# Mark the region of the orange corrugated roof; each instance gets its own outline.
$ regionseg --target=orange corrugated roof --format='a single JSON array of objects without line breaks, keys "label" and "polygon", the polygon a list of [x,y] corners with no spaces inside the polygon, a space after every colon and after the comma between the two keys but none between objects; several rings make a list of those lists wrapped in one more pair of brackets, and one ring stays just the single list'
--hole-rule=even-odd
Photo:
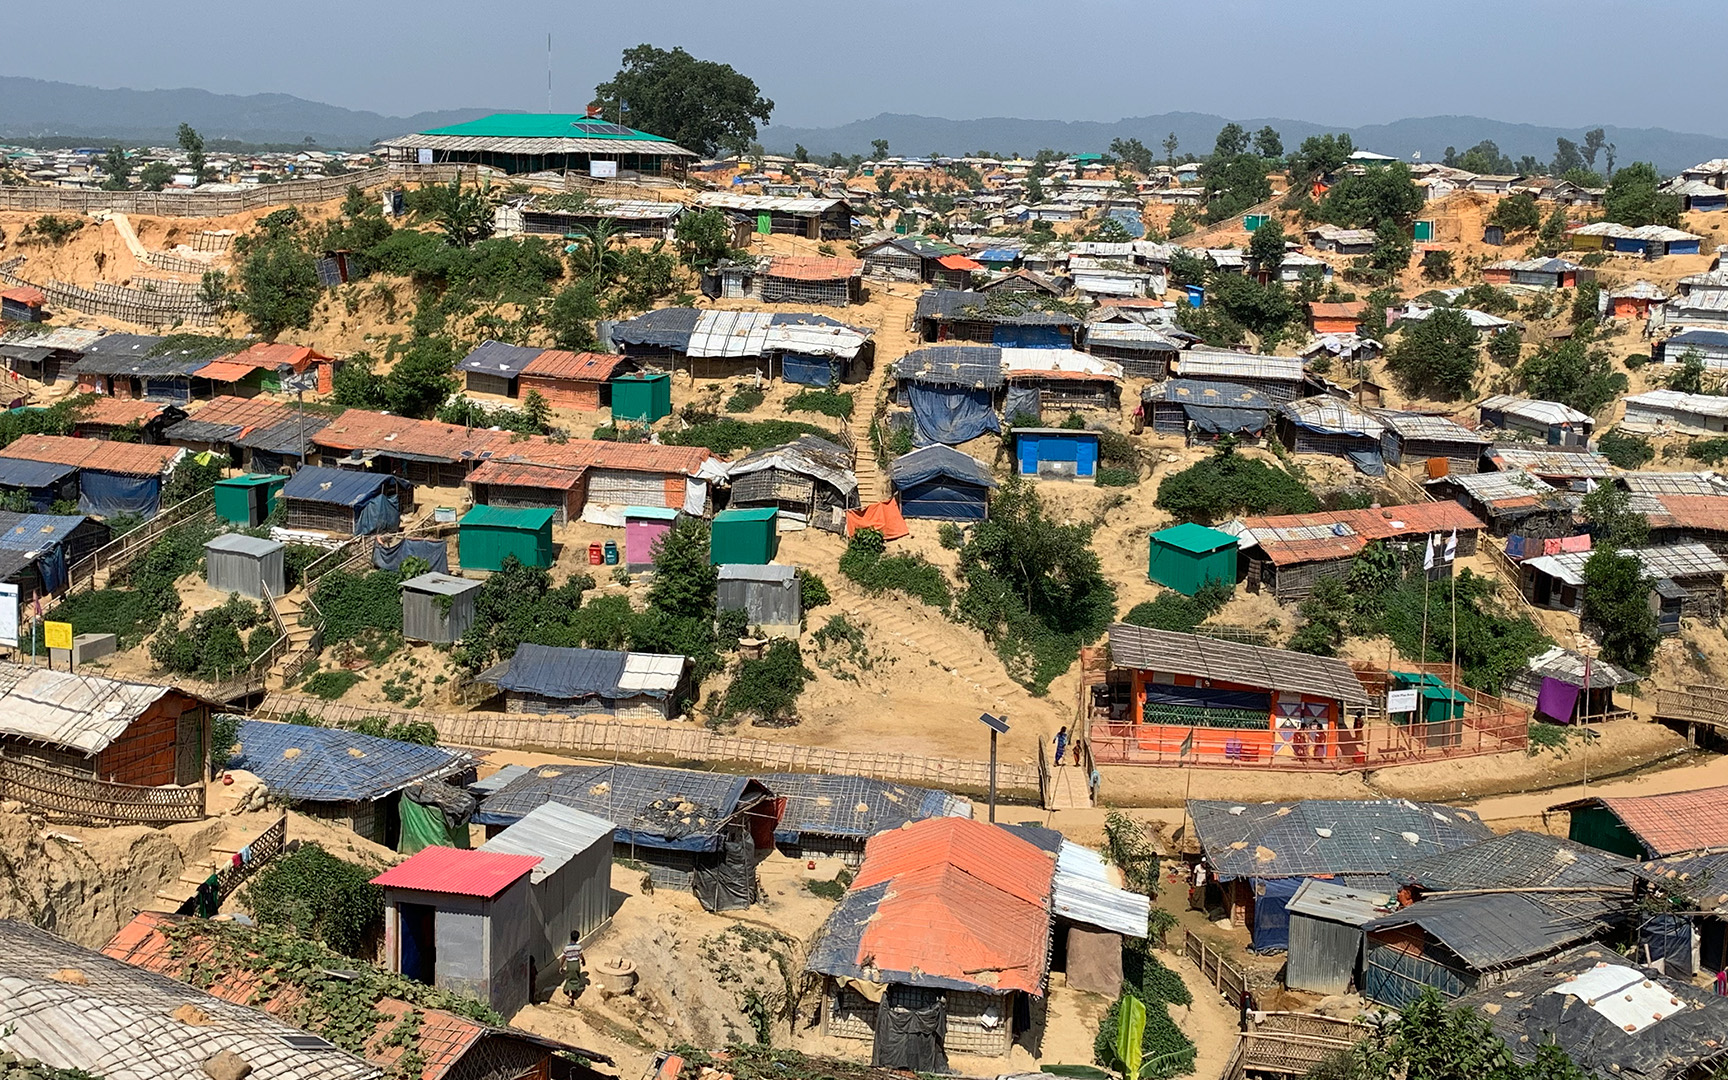
[{"label": "orange corrugated roof", "polygon": [[253,345],[230,358],[234,361],[250,363],[258,367],[277,368],[285,364],[299,371],[311,362],[332,359],[310,347],[285,343],[261,343]]},{"label": "orange corrugated roof", "polygon": [[521,371],[522,375],[575,380],[603,382],[609,379],[619,365],[629,360],[623,355],[584,352],[578,353],[561,350],[547,350],[529,362]]},{"label": "orange corrugated roof", "polygon": [[1656,497],[1662,511],[1649,515],[1651,526],[1692,528],[1728,532],[1728,496],[1696,495],[1667,495]]},{"label": "orange corrugated roof", "polygon": [[176,457],[185,452],[180,448],[77,438],[66,436],[33,435],[20,438],[0,451],[0,457],[38,461],[130,475],[153,476],[162,474]]},{"label": "orange corrugated roof", "polygon": [[33,307],[43,306],[46,302],[46,297],[42,290],[27,286],[15,286],[0,289],[0,296]]},{"label": "orange corrugated roof", "polygon": [[1657,856],[1715,848],[1728,848],[1728,785],[1682,792],[1641,796],[1600,798],[1601,804],[1611,812]]},{"label": "orange corrugated roof", "polygon": [[781,256],[773,258],[765,276],[795,280],[824,281],[848,279],[862,275],[863,261],[857,258],[833,257]]},{"label": "orange corrugated roof", "polygon": [[312,438],[321,447],[345,451],[360,449],[374,450],[387,455],[393,453],[452,461],[480,459],[511,443],[511,433],[468,428],[432,420],[418,420],[350,408],[334,419]]},{"label": "orange corrugated roof", "polygon": [[[1457,502],[1445,501],[1365,509],[1245,518],[1242,523],[1275,565],[1287,565],[1351,557],[1372,541],[1415,536],[1439,532],[1481,530],[1487,526]],[[1276,535],[1281,530],[1301,530],[1315,532],[1313,536],[1289,537]],[[1342,535],[1330,530],[1335,524],[1345,527]]]},{"label": "orange corrugated roof", "polygon": [[947,269],[963,271],[980,271],[986,269],[983,265],[962,255],[947,255],[937,259],[938,264]]},{"label": "orange corrugated roof", "polygon": [[470,473],[465,482],[471,484],[484,484],[526,487],[554,490],[572,490],[580,483],[584,470],[579,467],[552,466],[494,459],[484,463]]},{"label": "orange corrugated roof", "polygon": [[1349,302],[1313,302],[1309,304],[1310,315],[1314,318],[1360,318],[1366,303],[1362,301],[1351,301]]},{"label": "orange corrugated roof", "polygon": [[219,382],[237,382],[251,375],[258,370],[258,365],[229,359],[214,361],[190,373],[197,377]]},{"label": "orange corrugated roof", "polygon": [[[200,987],[214,996],[289,1020],[306,996],[298,987],[275,980],[268,970],[257,971],[248,966],[215,965],[211,943],[193,935],[173,942],[164,931],[180,920],[162,913],[144,912],[120,929],[102,948],[104,955],[170,978],[188,979],[196,967]],[[441,1080],[489,1030],[486,1025],[440,1009],[419,1009],[418,1048],[425,1062],[420,1080]],[[389,1069],[407,1048],[389,1036],[414,1005],[385,997],[373,1006],[384,1018],[365,1042],[364,1057],[371,1063]]]},{"label": "orange corrugated roof", "polygon": [[225,395],[217,397],[188,414],[190,419],[200,422],[248,428],[258,428],[270,426],[288,419],[294,413],[290,406],[267,398]]},{"label": "orange corrugated roof", "polygon": [[79,412],[77,423],[116,426],[122,427],[135,423],[144,423],[160,414],[166,406],[162,404],[136,399],[127,399],[99,396],[90,401]]},{"label": "orange corrugated roof", "polygon": [[1043,905],[1048,903],[1054,870],[1054,860],[1040,848],[994,824],[955,817],[929,819],[878,834],[866,841],[865,858],[852,887],[860,888],[899,876],[906,872],[938,864],[948,864],[1026,902]]}]

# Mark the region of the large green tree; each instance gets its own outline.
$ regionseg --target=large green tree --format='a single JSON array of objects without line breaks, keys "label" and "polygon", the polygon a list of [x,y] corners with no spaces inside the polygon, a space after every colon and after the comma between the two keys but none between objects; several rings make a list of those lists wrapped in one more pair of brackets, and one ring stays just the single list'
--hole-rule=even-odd
[{"label": "large green tree", "polygon": [[1593,623],[1602,645],[1602,657],[1610,662],[1639,671],[1648,670],[1660,638],[1656,617],[1649,604],[1652,583],[1639,560],[1609,547],[1600,547],[1590,557],[1583,567],[1584,589],[1582,619],[1589,624]]},{"label": "large green tree", "polygon": [[1603,197],[1603,207],[1607,220],[1633,227],[1655,224],[1678,227],[1680,219],[1680,201],[1677,196],[1660,191],[1661,178],[1654,166],[1646,162],[1636,162],[1614,174]]},{"label": "large green tree", "polygon": [[1571,339],[1551,343],[1523,361],[1517,371],[1524,390],[1533,398],[1556,401],[1583,412],[1594,414],[1629,388],[1625,373],[1615,371],[1607,352],[1592,346],[1587,333],[1575,333]]},{"label": "large green tree", "polygon": [[757,137],[759,123],[768,123],[775,103],[761,96],[755,82],[726,64],[698,59],[679,46],[669,51],[645,43],[624,51],[622,66],[613,79],[597,86],[593,104],[607,117],[622,115],[627,125],[664,137],[703,156],[712,156],[723,149],[741,155]]},{"label": "large green tree", "polygon": [[1249,251],[1257,268],[1275,276],[1281,268],[1285,255],[1285,235],[1281,222],[1269,216],[1253,233],[1250,240]]},{"label": "large green tree", "polygon": [[1355,149],[1349,134],[1327,134],[1305,138],[1297,151],[1290,155],[1290,169],[1293,180],[1303,180],[1319,176],[1331,175],[1344,167]]},{"label": "large green tree", "polygon": [[321,289],[314,261],[293,235],[284,234],[266,239],[248,249],[240,268],[240,292],[235,306],[250,322],[255,332],[271,341],[285,329],[308,329]]},{"label": "large green tree", "polygon": [[102,168],[106,176],[101,185],[104,190],[127,190],[129,182],[132,171],[132,165],[126,155],[124,148],[117,144],[106,153],[102,160]]},{"label": "large green tree", "polygon": [[189,170],[194,175],[194,187],[202,183],[206,161],[205,143],[203,137],[187,123],[180,123],[177,133],[177,144],[187,154]]},{"label": "large green tree", "polygon": [[1479,367],[1478,332],[1460,311],[1438,308],[1427,318],[1403,331],[1398,342],[1387,352],[1386,365],[1407,393],[1431,393],[1451,399],[1470,394]]},{"label": "large green tree", "polygon": [[1109,147],[1109,152],[1144,175],[1151,172],[1153,165],[1152,151],[1136,138],[1123,139],[1117,138],[1112,141]]},{"label": "large green tree", "polygon": [[439,336],[417,338],[412,341],[384,380],[383,391],[387,408],[397,415],[419,418],[430,417],[444,400],[457,389],[458,381],[453,373],[457,355],[449,339]]},{"label": "large green tree", "polygon": [[1359,175],[1345,175],[1332,185],[1316,208],[1316,216],[1321,220],[1344,227],[1373,228],[1383,221],[1389,220],[1405,226],[1424,205],[1424,195],[1414,184],[1410,169],[1400,161],[1367,168]]}]

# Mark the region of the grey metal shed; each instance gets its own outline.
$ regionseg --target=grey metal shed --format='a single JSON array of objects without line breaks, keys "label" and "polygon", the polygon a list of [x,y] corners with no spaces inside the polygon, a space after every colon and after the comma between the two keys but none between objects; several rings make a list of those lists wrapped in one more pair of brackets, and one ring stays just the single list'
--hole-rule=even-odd
[{"label": "grey metal shed", "polygon": [[430,572],[402,582],[401,591],[404,637],[410,640],[442,644],[456,642],[473,623],[475,616],[475,601],[482,582],[436,572]]},{"label": "grey metal shed", "polygon": [[486,842],[479,850],[541,857],[530,876],[530,908],[535,934],[531,947],[537,960],[537,990],[549,989],[561,980],[555,960],[574,932],[584,942],[609,922],[612,913],[610,879],[616,826],[610,821],[563,804],[550,801],[539,806]]},{"label": "grey metal shed", "polygon": [[262,600],[266,588],[273,597],[285,593],[284,560],[285,545],[281,542],[259,538],[239,533],[230,533],[217,536],[206,543],[206,579],[211,588],[224,592],[235,593]]},{"label": "grey metal shed", "polygon": [[1285,980],[1287,988],[1325,994],[1346,994],[1358,979],[1365,935],[1361,925],[1384,914],[1380,909],[1391,902],[1389,894],[1348,888],[1325,880],[1309,877],[1285,905],[1289,916],[1289,946]]},{"label": "grey metal shed", "polygon": [[741,610],[746,611],[751,628],[757,627],[770,636],[797,637],[802,621],[801,595],[793,567],[781,565],[722,564],[718,571],[718,611]]}]

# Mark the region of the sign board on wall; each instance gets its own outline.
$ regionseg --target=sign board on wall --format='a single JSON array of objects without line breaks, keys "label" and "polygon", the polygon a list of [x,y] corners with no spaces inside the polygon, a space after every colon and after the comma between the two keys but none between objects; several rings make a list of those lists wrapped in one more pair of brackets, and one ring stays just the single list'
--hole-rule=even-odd
[{"label": "sign board on wall", "polygon": [[1415,712],[1418,707],[1419,692],[1415,689],[1389,690],[1387,697],[1386,711],[1390,714]]},{"label": "sign board on wall", "polygon": [[433,164],[433,151],[429,148],[419,148],[417,152],[417,164],[428,165]]},{"label": "sign board on wall", "polygon": [[18,644],[19,628],[19,586],[15,584],[0,584],[0,645],[16,648]]},{"label": "sign board on wall", "polygon": [[590,176],[594,178],[615,178],[618,173],[618,163],[614,160],[590,160]]}]

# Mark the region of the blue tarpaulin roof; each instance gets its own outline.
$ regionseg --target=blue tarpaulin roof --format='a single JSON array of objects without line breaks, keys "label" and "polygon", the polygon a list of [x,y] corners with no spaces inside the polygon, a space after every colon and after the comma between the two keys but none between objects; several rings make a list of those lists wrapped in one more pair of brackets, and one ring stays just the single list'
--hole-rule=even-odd
[{"label": "blue tarpaulin roof", "polygon": [[619,686],[628,653],[620,651],[551,647],[524,643],[519,645],[512,659],[495,675],[489,672],[481,677],[504,690],[555,698],[615,697],[620,695]]},{"label": "blue tarpaulin roof", "polygon": [[396,479],[386,474],[311,466],[304,466],[297,471],[288,480],[283,489],[283,497],[353,507],[364,503],[375,496],[383,486],[397,483]]},{"label": "blue tarpaulin roof", "polygon": [[26,488],[40,488],[53,486],[68,476],[78,471],[76,466],[11,458],[0,458],[0,486]]},{"label": "blue tarpaulin roof", "polygon": [[262,780],[273,797],[312,802],[343,802],[376,800],[422,780],[446,777],[473,768],[472,758],[449,750],[366,735],[341,729],[247,720],[238,725],[237,741],[242,750],[230,760],[230,767],[251,772]]},{"label": "blue tarpaulin roof", "polygon": [[775,773],[757,777],[786,803],[775,835],[777,842],[797,842],[802,834],[863,838],[916,821],[942,816],[970,816],[970,802],[940,790],[915,787],[854,775]]},{"label": "blue tarpaulin roof", "polygon": [[718,851],[724,826],[735,816],[771,794],[767,786],[745,776],[630,764],[590,766],[558,764],[534,768],[485,799],[472,820],[485,825],[509,825],[546,802],[557,802],[618,823],[616,842],[663,850]]},{"label": "blue tarpaulin roof", "polygon": [[35,551],[62,543],[71,533],[86,521],[83,515],[54,515],[30,513],[0,512],[0,549]]},{"label": "blue tarpaulin roof", "polygon": [[998,485],[985,465],[969,455],[947,446],[934,445],[913,451],[894,460],[889,466],[889,475],[896,487],[907,487],[939,477],[946,477],[992,488]]},{"label": "blue tarpaulin roof", "polygon": [[611,337],[615,344],[660,347],[680,351],[686,350],[702,312],[694,308],[668,308],[648,312],[637,318],[618,323],[612,327]]},{"label": "blue tarpaulin roof", "polygon": [[539,348],[519,346],[488,340],[476,348],[457,364],[457,369],[462,372],[472,372],[492,375],[504,378],[514,378],[531,362],[545,351]]}]

